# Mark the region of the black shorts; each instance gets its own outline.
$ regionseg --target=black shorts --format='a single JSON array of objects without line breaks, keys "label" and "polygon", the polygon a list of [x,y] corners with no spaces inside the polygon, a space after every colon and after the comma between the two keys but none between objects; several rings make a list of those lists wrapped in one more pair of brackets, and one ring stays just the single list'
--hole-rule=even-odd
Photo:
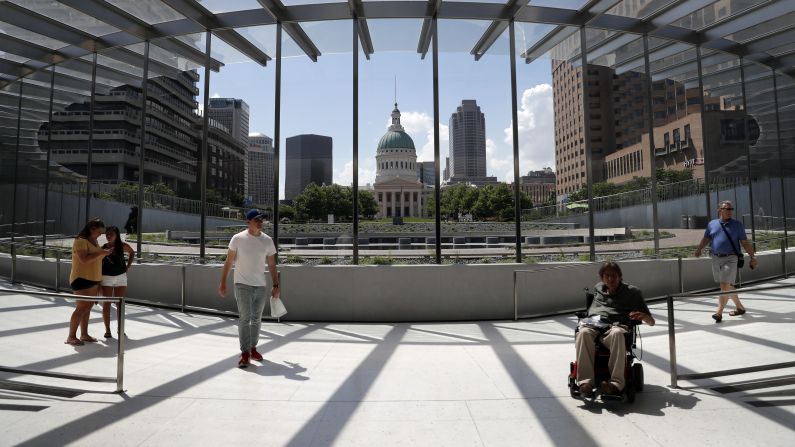
[{"label": "black shorts", "polygon": [[100,284],[100,281],[93,281],[78,277],[73,281],[70,285],[73,291],[85,290]]}]

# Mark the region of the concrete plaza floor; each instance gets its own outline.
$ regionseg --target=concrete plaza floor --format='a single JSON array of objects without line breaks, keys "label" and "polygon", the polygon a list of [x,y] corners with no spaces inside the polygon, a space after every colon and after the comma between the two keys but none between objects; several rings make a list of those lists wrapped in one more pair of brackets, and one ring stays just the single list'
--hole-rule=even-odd
[{"label": "concrete plaza floor", "polygon": [[[238,370],[236,319],[128,305],[124,394],[113,394],[115,384],[83,382],[0,372],[0,445],[233,445],[237,443],[272,446],[436,446],[619,445],[700,446],[795,445],[795,368],[683,382],[677,390],[670,387],[667,317],[664,302],[651,306],[658,325],[643,328],[641,343],[646,386],[634,404],[600,401],[588,403],[570,398],[566,383],[569,362],[573,359],[573,316],[561,316],[530,320],[424,324],[263,323],[259,348],[266,360]],[[749,294],[744,301],[750,312],[738,318],[724,314],[723,324],[713,324],[714,298],[685,299],[675,305],[679,372],[684,374],[793,361],[795,354],[795,280],[781,280],[794,288]],[[0,366],[115,377],[116,339],[75,347],[63,344],[72,305],[64,301],[26,295],[24,287],[14,285],[20,292],[0,295]],[[89,326],[93,336],[102,336],[101,314],[96,306]]]}]

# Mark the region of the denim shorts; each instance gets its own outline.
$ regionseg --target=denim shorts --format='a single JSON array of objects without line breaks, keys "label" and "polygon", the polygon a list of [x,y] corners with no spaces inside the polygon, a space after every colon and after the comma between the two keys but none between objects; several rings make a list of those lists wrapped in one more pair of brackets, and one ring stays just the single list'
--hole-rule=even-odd
[{"label": "denim shorts", "polygon": [[104,287],[127,287],[127,273],[122,273],[124,274],[112,276],[104,275],[102,277],[101,285]]}]

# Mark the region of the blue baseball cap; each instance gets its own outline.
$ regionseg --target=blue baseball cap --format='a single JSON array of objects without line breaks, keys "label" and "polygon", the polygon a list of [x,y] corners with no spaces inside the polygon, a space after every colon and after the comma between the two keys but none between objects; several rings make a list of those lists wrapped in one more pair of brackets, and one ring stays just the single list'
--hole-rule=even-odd
[{"label": "blue baseball cap", "polygon": [[254,209],[250,209],[246,214],[246,220],[263,219],[264,219],[265,215],[259,210],[255,208]]}]

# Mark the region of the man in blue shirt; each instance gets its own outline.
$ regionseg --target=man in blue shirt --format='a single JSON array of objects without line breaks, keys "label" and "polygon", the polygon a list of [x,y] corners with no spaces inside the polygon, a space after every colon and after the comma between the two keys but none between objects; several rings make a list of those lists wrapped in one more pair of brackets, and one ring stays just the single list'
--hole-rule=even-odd
[{"label": "man in blue shirt", "polygon": [[[750,257],[750,268],[755,269],[758,263],[754,253],[753,245],[747,239],[745,228],[741,222],[732,218],[734,208],[731,201],[721,201],[719,208],[719,218],[709,222],[705,231],[704,236],[695,252],[695,257],[700,257],[703,249],[707,244],[711,245],[712,268],[714,280],[720,284],[721,291],[729,292],[735,290],[733,284],[737,274],[737,261],[741,243]],[[746,310],[740,301],[737,294],[720,295],[717,312],[711,316],[719,324],[722,320],[722,311],[730,298],[735,305],[735,310],[729,314],[735,316],[746,314]]]}]

